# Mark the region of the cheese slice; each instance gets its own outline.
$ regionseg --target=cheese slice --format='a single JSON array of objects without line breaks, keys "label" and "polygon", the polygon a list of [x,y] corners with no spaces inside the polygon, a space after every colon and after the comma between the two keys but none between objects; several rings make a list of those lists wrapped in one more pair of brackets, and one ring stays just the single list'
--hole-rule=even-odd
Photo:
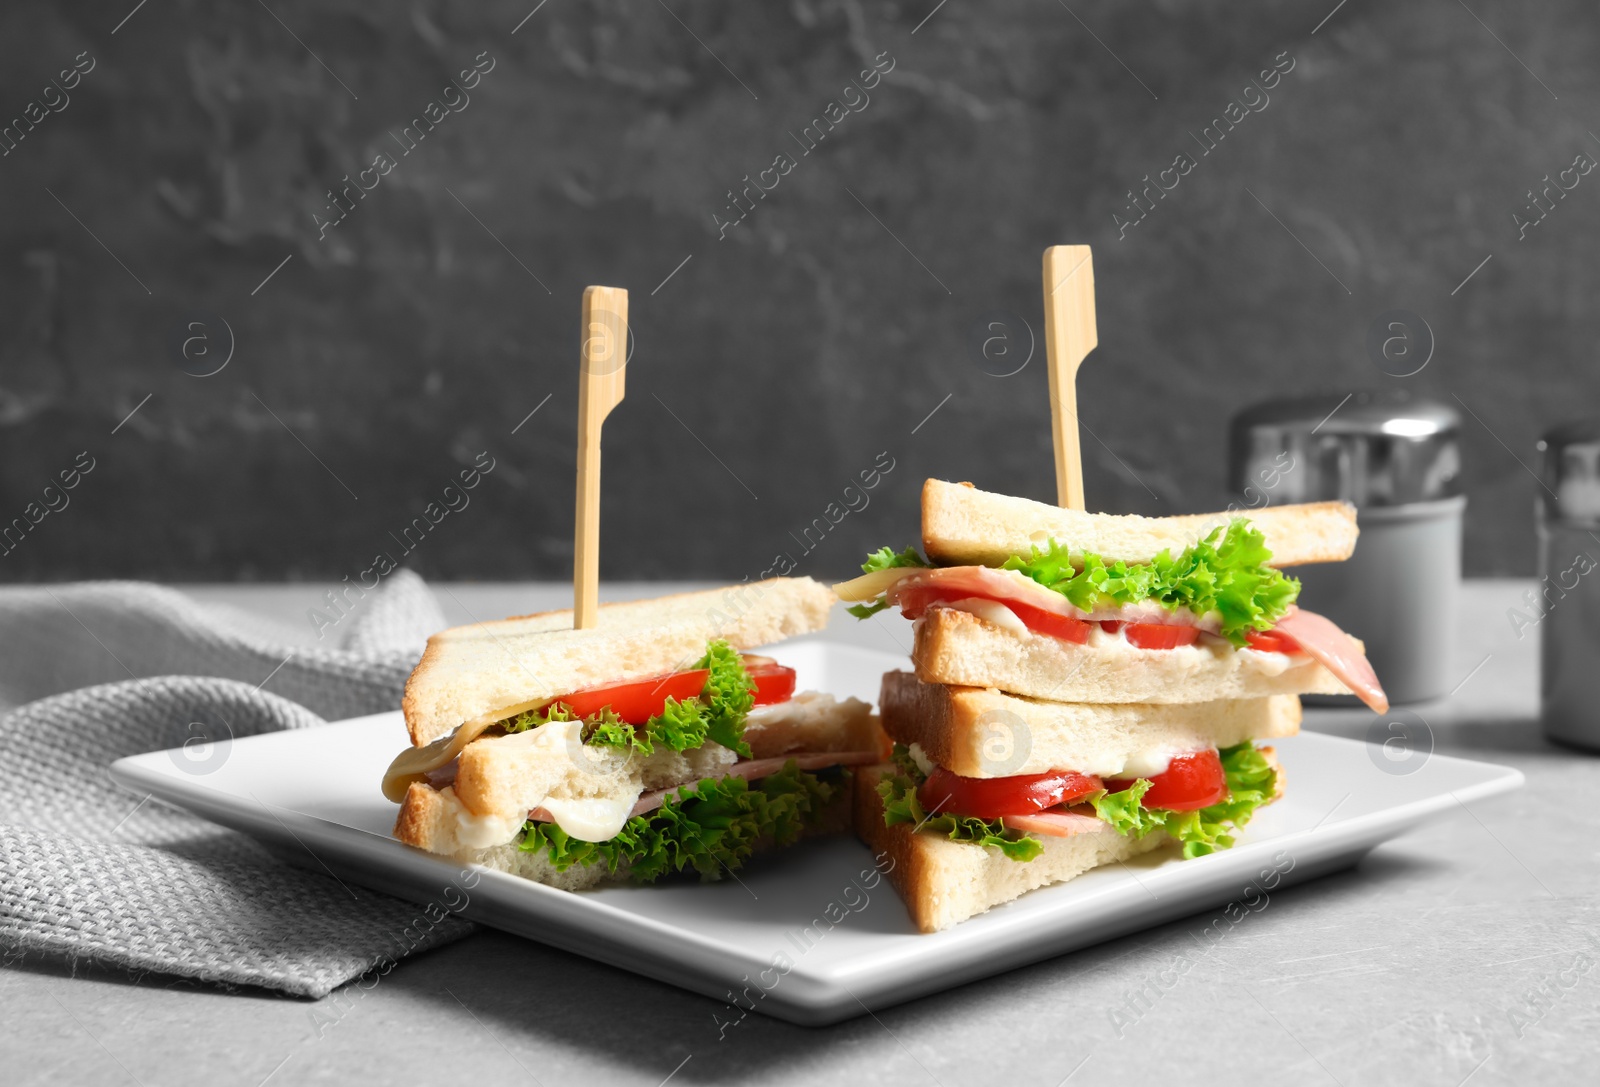
[{"label": "cheese slice", "polygon": [[869,572],[851,580],[834,585],[833,590],[838,598],[847,602],[869,602],[875,600],[892,586],[907,577],[928,572],[924,567],[898,567]]}]

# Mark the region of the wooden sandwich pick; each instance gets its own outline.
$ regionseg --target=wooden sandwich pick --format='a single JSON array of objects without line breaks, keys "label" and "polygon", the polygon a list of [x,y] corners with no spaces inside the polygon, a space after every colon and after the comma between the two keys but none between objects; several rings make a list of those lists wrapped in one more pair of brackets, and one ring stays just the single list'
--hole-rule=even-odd
[{"label": "wooden sandwich pick", "polygon": [[1088,245],[1062,245],[1049,247],[1043,254],[1043,281],[1047,361],[1059,506],[1082,510],[1085,504],[1075,387],[1076,373],[1085,356],[1098,345],[1091,250]]},{"label": "wooden sandwich pick", "polygon": [[583,294],[578,426],[574,576],[574,625],[577,630],[593,627],[597,621],[598,596],[601,436],[603,420],[624,397],[624,375],[628,352],[628,294],[625,289],[590,285]]}]

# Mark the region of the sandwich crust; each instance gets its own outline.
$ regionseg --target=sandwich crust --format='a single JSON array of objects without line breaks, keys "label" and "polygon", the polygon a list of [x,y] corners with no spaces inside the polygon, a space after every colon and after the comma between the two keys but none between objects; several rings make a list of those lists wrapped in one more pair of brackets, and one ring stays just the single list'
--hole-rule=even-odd
[{"label": "sandwich crust", "polygon": [[1090,643],[1078,644],[1040,634],[1016,635],[964,611],[933,606],[914,625],[913,661],[917,678],[929,683],[991,688],[1033,698],[1078,703],[1194,703],[1225,699],[1255,699],[1284,694],[1349,694],[1348,688],[1320,663],[1303,654],[1291,656],[1203,644],[1166,650],[1140,649],[1120,640],[1100,640],[1091,632]]},{"label": "sandwich crust", "polygon": [[454,835],[447,829],[447,822],[455,817],[455,809],[441,792],[421,782],[410,785],[400,808],[394,830],[394,837],[403,843],[434,852],[430,847],[435,843],[443,841],[447,834],[453,839]]},{"label": "sandwich crust", "polygon": [[1349,503],[1325,502],[1265,507],[1257,510],[1184,515],[1157,518],[1084,512],[978,490],[970,484],[928,479],[922,491],[923,546],[929,559],[941,565],[999,565],[1012,555],[1028,555],[1032,546],[1053,538],[1077,551],[1097,553],[1108,561],[1146,563],[1167,548],[1175,554],[1237,517],[1245,517],[1265,535],[1274,566],[1341,561],[1352,555],[1357,537],[1356,510]]},{"label": "sandwich crust", "polygon": [[1298,697],[1288,695],[1182,704],[1100,704],[1053,702],[1008,695],[992,689],[926,683],[907,672],[890,672],[884,678],[879,703],[884,730],[896,743],[915,744],[936,764],[962,776],[984,778],[1069,770],[1106,777],[1136,777],[1155,772],[1172,756],[1211,747],[1227,747],[1247,740],[1285,737],[1298,733],[1301,713]]},{"label": "sandwich crust", "polygon": [[637,601],[601,605],[595,628],[574,631],[572,611],[560,610],[447,629],[432,636],[420,662],[407,681],[402,706],[411,742],[419,747],[452,732],[463,723],[493,715],[508,716],[525,706],[596,685],[646,678],[681,668],[703,655],[707,641],[720,638],[743,651],[824,629],[835,599],[829,589],[810,578],[774,578],[761,582]]}]

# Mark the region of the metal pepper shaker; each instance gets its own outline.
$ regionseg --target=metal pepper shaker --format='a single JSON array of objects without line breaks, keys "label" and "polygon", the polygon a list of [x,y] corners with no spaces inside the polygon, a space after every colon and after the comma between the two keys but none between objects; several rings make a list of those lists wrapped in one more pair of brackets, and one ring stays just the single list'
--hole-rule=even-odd
[{"label": "metal pepper shaker", "polygon": [[1541,718],[1544,732],[1551,740],[1600,751],[1600,573],[1594,573],[1600,563],[1600,419],[1561,425],[1547,433],[1539,444],[1544,459],[1536,510],[1540,550],[1540,583],[1510,615],[1521,636],[1537,625],[1541,639]]},{"label": "metal pepper shaker", "polygon": [[1268,505],[1329,500],[1348,500],[1358,508],[1360,535],[1353,557],[1346,562],[1302,566],[1285,571],[1302,580],[1301,605],[1323,614],[1366,643],[1367,655],[1393,703],[1413,703],[1446,696],[1455,680],[1452,651],[1460,588],[1462,524],[1466,501],[1460,485],[1460,417],[1451,407],[1398,392],[1298,396],[1258,403],[1235,416],[1230,429],[1230,487],[1241,515]]}]

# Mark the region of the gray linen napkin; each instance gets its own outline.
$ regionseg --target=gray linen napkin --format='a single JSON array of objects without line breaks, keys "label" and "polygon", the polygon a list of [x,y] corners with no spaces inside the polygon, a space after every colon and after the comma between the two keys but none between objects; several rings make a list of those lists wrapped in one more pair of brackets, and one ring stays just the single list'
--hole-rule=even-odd
[{"label": "gray linen napkin", "polygon": [[429,922],[421,907],[279,862],[251,839],[115,786],[105,768],[122,756],[232,735],[239,737],[393,709],[428,634],[445,625],[436,603],[419,577],[401,569],[341,622],[337,646],[298,647],[272,639],[269,627],[197,603],[179,592],[143,583],[107,582],[0,589],[0,748],[7,761],[7,782],[0,786],[0,949],[10,960],[31,953],[74,963],[81,961],[317,997],[383,963],[465,936],[474,928],[454,916]]}]

